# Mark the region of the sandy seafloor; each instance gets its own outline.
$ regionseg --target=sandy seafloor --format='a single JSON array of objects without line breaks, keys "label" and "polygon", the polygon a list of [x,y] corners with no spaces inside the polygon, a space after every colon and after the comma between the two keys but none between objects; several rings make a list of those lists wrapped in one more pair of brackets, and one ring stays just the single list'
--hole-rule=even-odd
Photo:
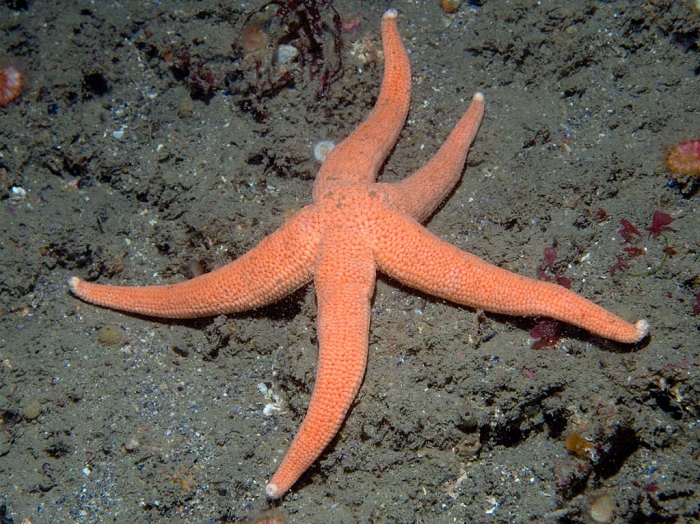
[{"label": "sandy seafloor", "polygon": [[[0,519],[1,523],[250,522],[272,510],[289,523],[594,522],[590,510],[612,500],[612,523],[684,523],[698,520],[700,502],[699,317],[692,312],[700,288],[698,194],[691,180],[671,183],[663,159],[669,146],[700,135],[700,14],[691,1],[466,1],[455,15],[446,15],[437,1],[334,1],[349,30],[343,33],[342,77],[318,100],[319,78],[299,62],[294,84],[266,96],[254,67],[231,45],[241,37],[244,16],[261,3],[213,1],[136,1],[62,2],[7,0],[0,4],[0,61],[18,66],[28,78],[21,98],[0,109],[1,240],[0,261]],[[289,214],[310,202],[316,163],[311,146],[321,139],[341,140],[369,113],[378,91],[383,66],[376,53],[382,12],[396,6],[413,70],[414,90],[409,119],[380,177],[397,181],[424,164],[446,136],[475,90],[486,94],[486,117],[470,154],[464,179],[427,226],[437,235],[504,268],[535,278],[544,263],[544,248],[555,247],[559,257],[547,273],[571,278],[572,289],[627,319],[648,318],[652,336],[638,347],[609,343],[572,328],[564,329],[555,347],[531,348],[536,320],[497,316],[433,299],[381,276],[373,303],[369,362],[363,386],[341,431],[323,455],[279,503],[269,504],[263,491],[302,420],[312,391],[317,354],[313,285],[264,310],[195,321],[167,321],[131,316],[81,303],[67,291],[71,274],[105,283],[139,285],[180,281],[240,256],[281,225]],[[647,250],[628,269],[609,274],[625,246],[619,232],[622,218],[645,234],[633,247]],[[657,209],[676,218],[665,237],[675,253],[660,267],[666,240],[645,233]],[[190,54],[189,72],[209,71],[214,85],[209,97],[188,83],[185,50]],[[575,433],[593,444],[582,456],[566,450],[566,438]]]}]

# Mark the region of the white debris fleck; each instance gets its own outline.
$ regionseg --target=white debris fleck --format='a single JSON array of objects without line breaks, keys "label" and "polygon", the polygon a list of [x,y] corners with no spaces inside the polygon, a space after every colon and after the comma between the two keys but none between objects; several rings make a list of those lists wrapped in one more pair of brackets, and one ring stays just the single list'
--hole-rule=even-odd
[{"label": "white debris fleck", "polygon": [[266,404],[263,410],[263,414],[268,417],[272,416],[272,415],[280,412],[283,410],[277,404],[269,403],[267,404]]},{"label": "white debris fleck", "polygon": [[26,197],[26,192],[24,188],[17,186],[12,186],[11,189],[12,197],[11,195],[10,200],[15,201],[21,201],[25,199]]},{"label": "white debris fleck", "polygon": [[493,514],[500,505],[495,497],[491,496],[490,495],[487,499],[487,500],[492,507],[486,510],[485,509],[485,513],[489,515]]}]

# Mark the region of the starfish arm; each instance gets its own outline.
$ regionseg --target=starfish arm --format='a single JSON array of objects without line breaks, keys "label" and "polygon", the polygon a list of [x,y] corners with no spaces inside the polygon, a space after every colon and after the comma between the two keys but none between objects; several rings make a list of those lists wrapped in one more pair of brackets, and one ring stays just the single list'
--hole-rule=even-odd
[{"label": "starfish arm", "polygon": [[477,133],[484,114],[484,96],[480,93],[476,93],[473,97],[470,107],[453,129],[449,136],[439,150],[427,164],[412,175],[399,183],[391,184],[396,195],[394,200],[397,207],[420,222],[426,220],[449,194],[460,179],[468,151]]},{"label": "starfish arm", "polygon": [[314,281],[317,295],[319,352],[318,367],[314,389],[306,416],[280,466],[266,487],[267,496],[274,499],[281,497],[314,462],[337,433],[360,387],[366,367],[370,318],[370,304],[376,277],[376,271],[371,251],[365,246],[359,246],[351,240],[349,246],[339,246],[334,242],[322,243]]},{"label": "starfish arm", "polygon": [[364,122],[343,141],[333,149],[323,164],[317,176],[313,192],[314,202],[336,182],[355,183],[364,183],[374,181],[383,162],[396,141],[405,121],[409,106],[411,81],[408,57],[399,35],[396,21],[398,14],[395,9],[388,9],[384,15],[382,21],[382,37],[385,60],[385,67],[383,81],[377,101],[373,110]]},{"label": "starfish arm", "polygon": [[413,220],[394,211],[388,210],[376,230],[375,256],[379,269],[407,285],[433,295],[461,304],[503,314],[523,316],[545,316],[577,326],[604,338],[626,343],[635,343],[644,338],[648,331],[648,323],[644,320],[631,324],[575,293],[561,286],[520,276],[490,264],[443,241]]},{"label": "starfish arm", "polygon": [[280,228],[239,259],[221,268],[188,281],[171,285],[145,286],[113,286],[90,283],[73,276],[69,281],[70,289],[75,295],[88,302],[113,309],[164,318],[193,318],[253,309],[280,299],[311,280],[314,259],[320,233],[316,211],[308,206]]}]

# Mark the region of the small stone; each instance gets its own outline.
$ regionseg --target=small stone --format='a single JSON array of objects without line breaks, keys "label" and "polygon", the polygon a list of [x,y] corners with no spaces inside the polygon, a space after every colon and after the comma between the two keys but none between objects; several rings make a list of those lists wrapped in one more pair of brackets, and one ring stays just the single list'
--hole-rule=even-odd
[{"label": "small stone", "polygon": [[124,340],[124,333],[122,328],[117,325],[111,324],[102,327],[98,330],[97,339],[99,343],[105,346],[121,345]]},{"label": "small stone", "polygon": [[24,402],[21,408],[21,412],[24,418],[28,420],[33,420],[37,419],[40,415],[42,410],[40,402],[36,398],[32,398]]},{"label": "small stone", "polygon": [[182,118],[187,118],[191,117],[194,111],[194,103],[190,97],[184,97],[181,101],[178,107],[178,115]]},{"label": "small stone", "polygon": [[13,186],[10,190],[11,193],[10,200],[14,202],[18,202],[23,200],[26,198],[27,194],[25,189],[21,187],[17,186]]},{"label": "small stone", "polygon": [[134,438],[130,438],[127,442],[124,443],[124,449],[128,452],[132,452],[136,450],[139,446],[140,444],[138,440]]},{"label": "small stone", "polygon": [[595,522],[602,523],[606,523],[611,521],[614,515],[615,504],[613,499],[607,492],[596,499],[591,505],[589,509],[590,516]]},{"label": "small stone", "polygon": [[481,448],[480,435],[475,432],[465,437],[455,446],[454,450],[462,459],[470,459],[477,456]]},{"label": "small stone", "polygon": [[452,13],[456,12],[459,8],[461,4],[461,0],[442,0],[441,3],[443,10],[447,13]]},{"label": "small stone", "polygon": [[277,56],[277,60],[278,64],[283,65],[287,65],[291,63],[299,54],[299,50],[294,46],[285,44],[278,45]]}]

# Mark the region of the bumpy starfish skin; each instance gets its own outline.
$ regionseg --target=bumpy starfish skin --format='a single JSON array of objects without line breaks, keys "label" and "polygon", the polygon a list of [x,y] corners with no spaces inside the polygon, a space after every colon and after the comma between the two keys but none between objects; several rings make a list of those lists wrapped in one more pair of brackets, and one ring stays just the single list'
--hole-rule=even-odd
[{"label": "bumpy starfish skin", "polygon": [[313,191],[313,202],[245,255],[225,267],[183,283],[162,286],[118,287],[88,283],[73,276],[69,283],[71,291],[85,301],[110,308],[159,317],[190,318],[249,310],[278,300],[314,279],[318,306],[319,359],[315,385],[308,412],[281,465],[265,489],[270,498],[280,498],[313,463],[336,434],[362,382],[367,360],[370,308],[377,268],[412,288],[458,303],[508,315],[546,316],[573,324],[600,336],[625,343],[636,343],[647,335],[648,322],[629,323],[561,286],[522,277],[490,264],[439,239],[419,224],[430,216],[459,180],[467,153],[483,117],[484,99],[479,92],[438,153],[420,170],[397,184],[375,183],[378,171],[397,139],[409,107],[411,79],[408,58],[397,29],[397,12],[391,8],[385,14],[381,25],[386,68],[380,93],[373,112],[352,134],[332,151],[318,174]]}]

